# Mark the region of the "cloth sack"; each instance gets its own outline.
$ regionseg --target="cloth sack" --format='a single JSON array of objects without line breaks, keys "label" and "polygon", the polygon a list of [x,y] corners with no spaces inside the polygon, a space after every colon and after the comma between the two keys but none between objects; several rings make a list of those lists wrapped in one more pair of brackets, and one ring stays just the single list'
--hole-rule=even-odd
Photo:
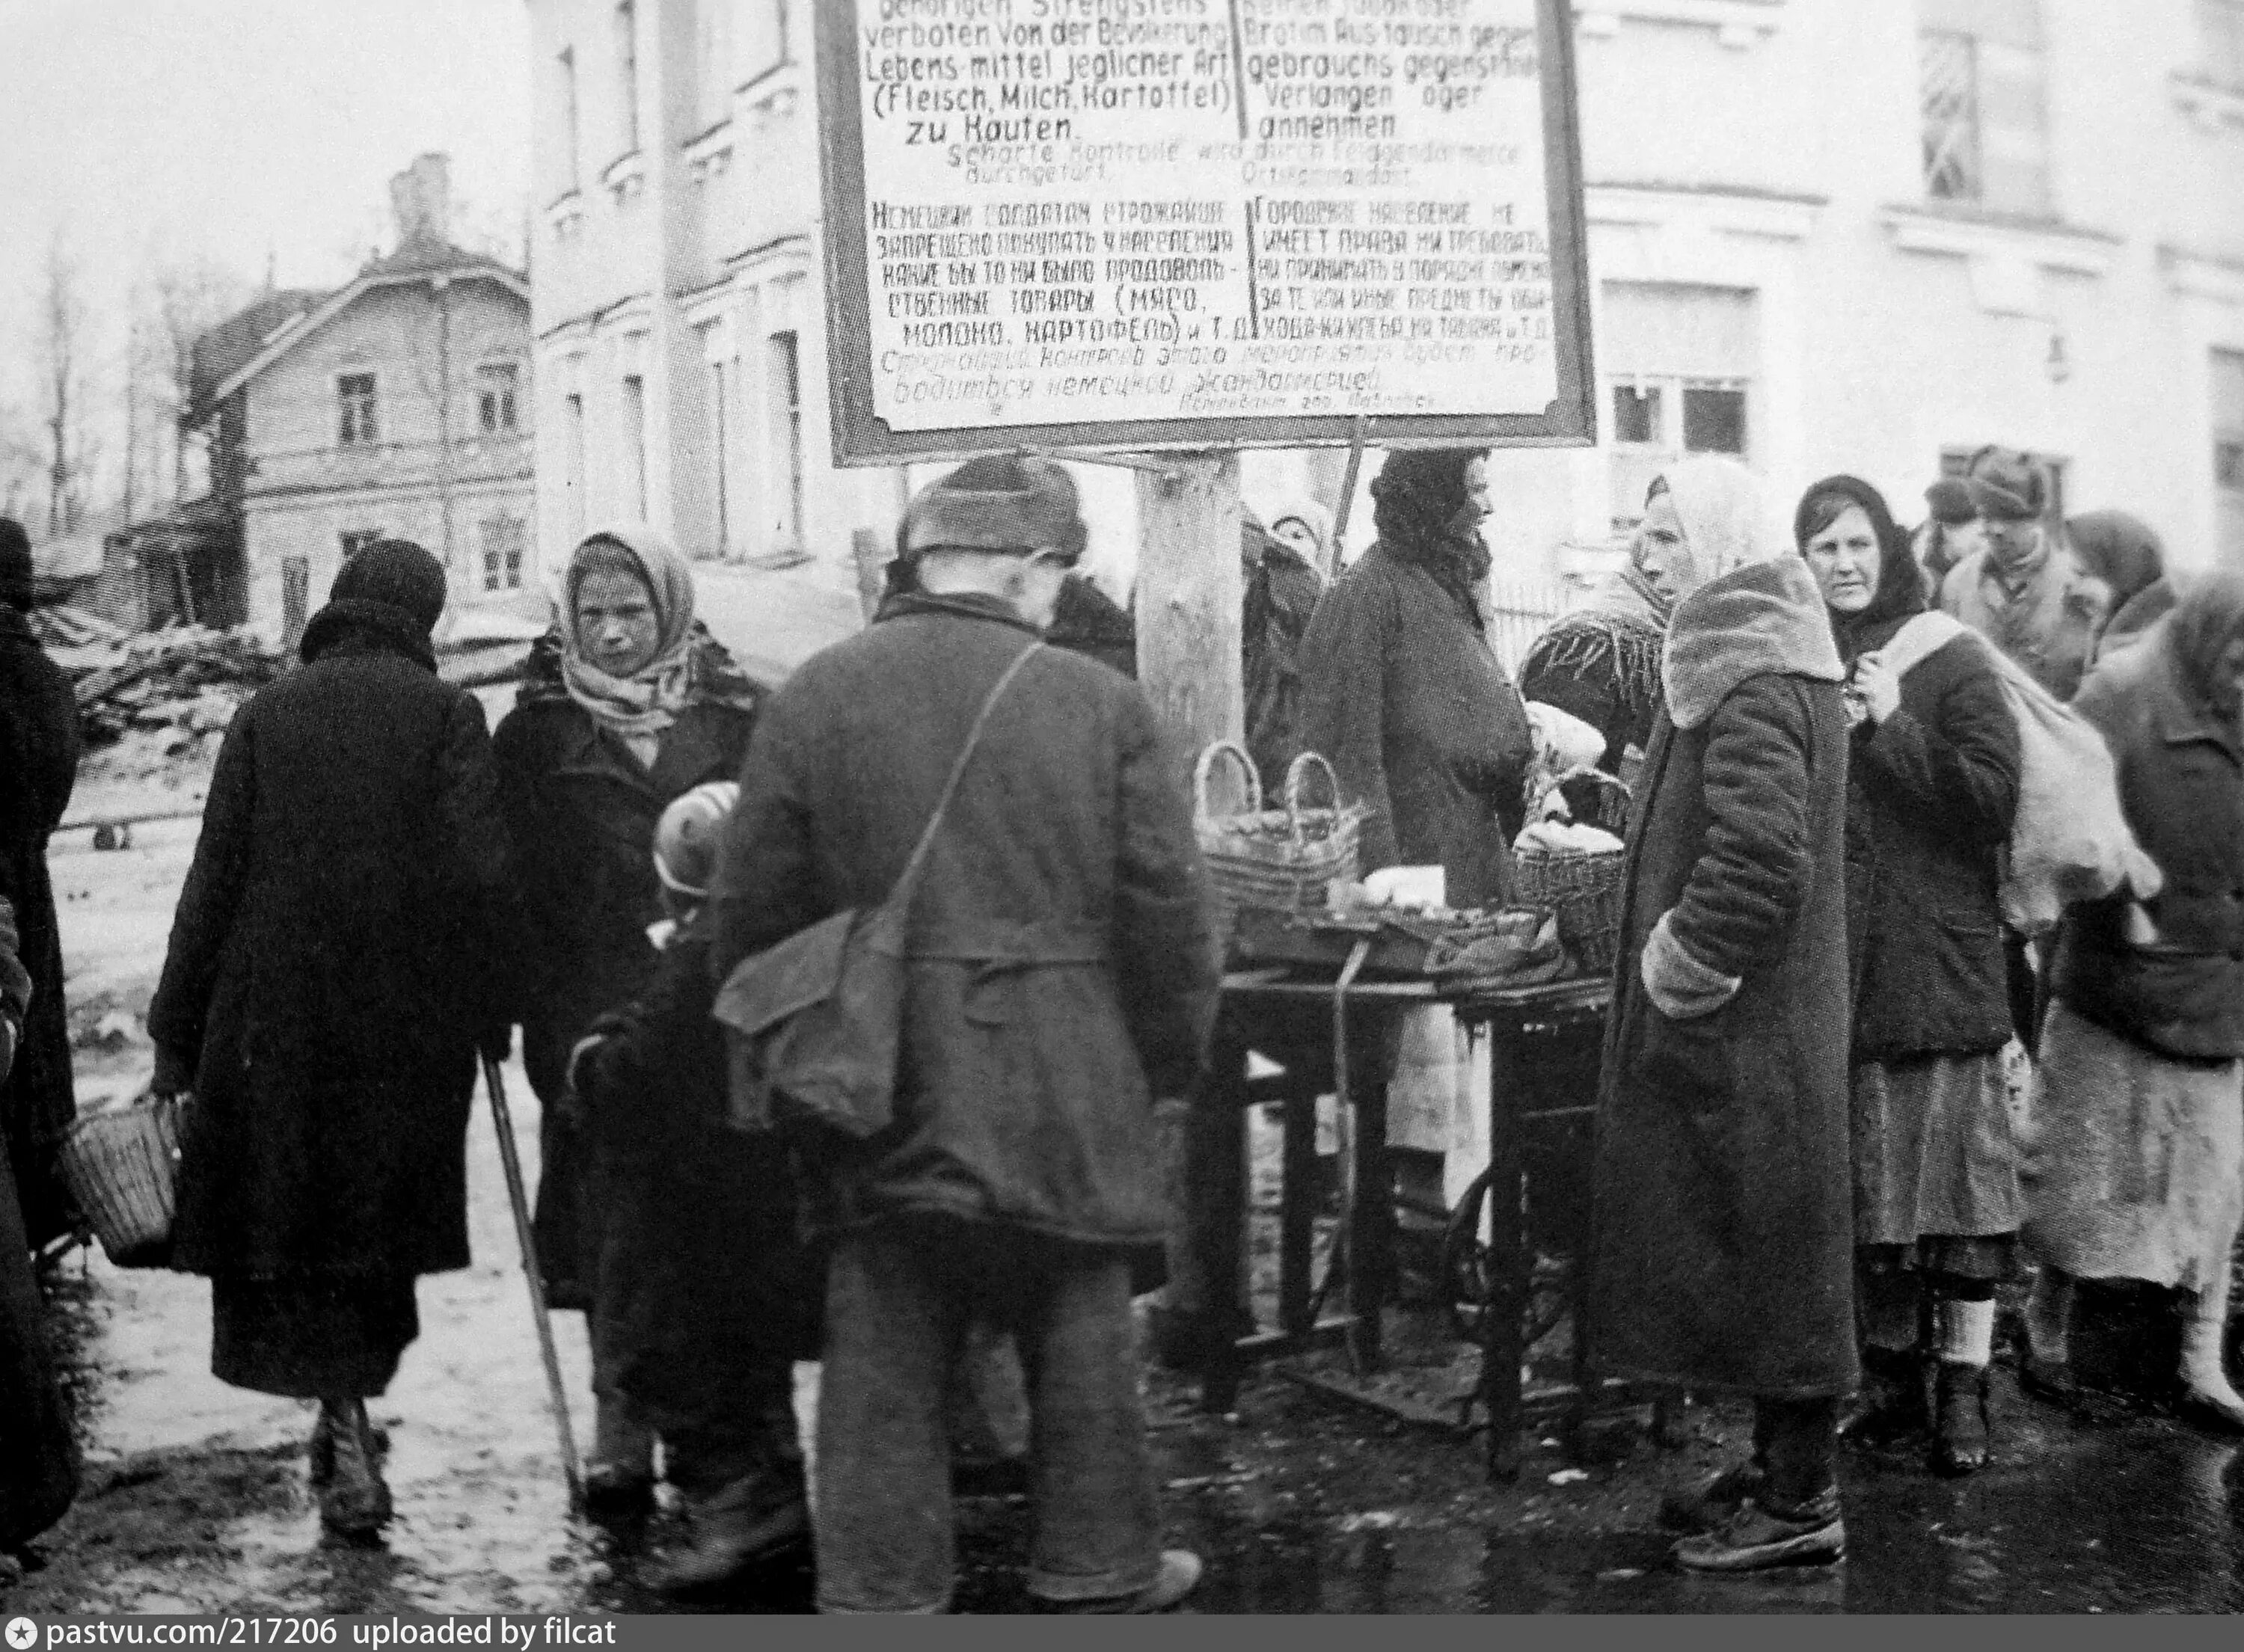
[{"label": "cloth sack", "polygon": [[1021,669],[1044,644],[1034,642],[1010,664],[986,698],[907,866],[885,901],[869,912],[853,908],[836,913],[737,964],[717,995],[713,1014],[727,1030],[730,1123],[743,1131],[791,1128],[814,1137],[863,1141],[890,1126],[907,983],[909,914],[928,856],[951,801],[996,706]]},{"label": "cloth sack", "polygon": [[[2019,799],[1998,894],[2005,923],[2023,935],[2039,936],[2055,927],[2067,905],[2105,898],[2126,885],[2139,900],[2156,895],[2164,881],[2157,866],[2140,847],[2124,817],[2112,756],[2093,725],[2059,701],[2008,656],[1982,644],[1984,652],[1993,663],[2020,733],[2021,772]],[[1898,677],[1959,635],[1977,634],[1944,612],[1927,611],[1908,620],[1881,652]]]}]

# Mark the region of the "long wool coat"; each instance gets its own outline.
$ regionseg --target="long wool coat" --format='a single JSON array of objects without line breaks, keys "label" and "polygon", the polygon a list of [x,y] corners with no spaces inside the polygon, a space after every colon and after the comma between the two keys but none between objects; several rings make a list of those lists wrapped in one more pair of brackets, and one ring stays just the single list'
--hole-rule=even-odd
[{"label": "long wool coat", "polygon": [[656,762],[647,768],[561,688],[558,640],[547,639],[533,652],[530,679],[493,738],[501,799],[524,898],[529,937],[524,960],[524,1060],[531,1084],[543,1104],[537,1226],[541,1264],[564,1305],[590,1285],[601,1238],[590,1188],[591,1169],[583,1135],[569,1123],[565,1065],[570,1050],[598,1016],[628,1002],[648,985],[659,959],[646,932],[665,913],[652,856],[655,827],[667,804],[700,783],[735,778],[754,724],[744,681],[738,683],[739,703],[712,698],[689,705],[661,738]]},{"label": "long wool coat", "polygon": [[[74,1439],[56,1379],[39,1291],[31,1268],[30,1246],[19,1214],[4,1135],[0,1135],[0,1554],[16,1547],[59,1519],[76,1493],[78,1473]],[[0,899],[0,1007],[20,1027],[30,995],[30,981],[18,961],[12,912],[4,899]]]},{"label": "long wool coat", "polygon": [[412,1275],[466,1266],[464,1148],[478,1032],[509,1019],[510,889],[483,711],[471,694],[440,682],[430,665],[365,632],[355,631],[252,698],[226,731],[149,1022],[156,1043],[195,1072],[179,1172],[173,1265],[186,1271],[272,1279]]},{"label": "long wool coat", "polygon": [[[1852,1305],[1844,852],[1847,723],[1821,602],[1804,565],[1792,559],[1747,566],[1695,593],[1678,610],[1666,652],[1670,704],[1684,671],[1693,726],[1679,729],[1664,711],[1655,727],[1630,848],[1614,1003],[1605,1040],[1596,1134],[1590,1347],[1595,1362],[1612,1373],[1695,1388],[1798,1398],[1844,1394],[1855,1380]],[[1697,962],[1742,983],[1726,1006],[1694,1020],[1672,1020],[1650,1001],[1639,964],[1654,923],[1672,911],[1671,932]]]},{"label": "long wool coat", "polygon": [[[1052,648],[1025,664],[994,713],[936,842],[915,908],[895,1126],[832,1170],[819,1222],[833,1227],[909,1213],[938,1213],[1071,1241],[1158,1248],[1170,1220],[1156,1147],[1152,1101],[1183,1096],[1197,1072],[1215,1008],[1217,971],[1200,865],[1180,786],[1141,689],[1092,660]],[[714,899],[720,970],[838,910],[877,907],[901,874],[990,688],[1036,634],[1007,604],[989,597],[894,597],[869,630],[808,660],[767,705],[741,776],[741,799],[727,826]]]},{"label": "long wool coat", "polygon": [[1438,864],[1445,867],[1448,902],[1462,908],[1502,898],[1509,885],[1509,844],[1523,820],[1522,787],[1534,750],[1523,702],[1485,638],[1424,566],[1375,544],[1320,600],[1300,650],[1301,744],[1333,762],[1345,795],[1373,809],[1362,831],[1362,868]]},{"label": "long wool coat", "polygon": [[15,907],[23,961],[35,987],[24,1040],[12,1072],[0,1085],[0,1111],[30,1242],[38,1245],[70,1229],[76,1207],[53,1165],[59,1143],[76,1116],[62,954],[46,856],[49,836],[62,818],[72,792],[80,747],[76,704],[66,679],[42,649],[21,612],[0,603],[0,892]]}]

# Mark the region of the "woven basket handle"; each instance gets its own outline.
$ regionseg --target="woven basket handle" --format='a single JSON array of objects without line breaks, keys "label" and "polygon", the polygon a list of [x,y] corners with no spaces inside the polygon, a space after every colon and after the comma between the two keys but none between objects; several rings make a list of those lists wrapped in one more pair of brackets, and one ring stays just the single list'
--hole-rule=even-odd
[{"label": "woven basket handle", "polygon": [[1239,813],[1255,814],[1261,813],[1263,803],[1261,778],[1251,759],[1241,746],[1229,740],[1220,739],[1210,743],[1201,751],[1194,767],[1194,807],[1196,821],[1209,821],[1216,818],[1208,808],[1207,786],[1218,760],[1228,756],[1244,776],[1246,808]]},{"label": "woven basket handle", "polygon": [[1307,840],[1301,820],[1303,781],[1312,768],[1321,772],[1332,799],[1330,806],[1337,815],[1342,807],[1336,772],[1328,759],[1317,752],[1303,750],[1288,766],[1285,782],[1284,795],[1292,837],[1296,843]]}]

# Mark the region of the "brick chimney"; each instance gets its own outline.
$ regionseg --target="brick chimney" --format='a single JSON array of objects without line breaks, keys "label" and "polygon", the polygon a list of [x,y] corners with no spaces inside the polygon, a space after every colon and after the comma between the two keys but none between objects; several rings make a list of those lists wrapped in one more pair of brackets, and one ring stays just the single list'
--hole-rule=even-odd
[{"label": "brick chimney", "polygon": [[393,176],[389,187],[400,250],[416,244],[441,245],[447,240],[449,229],[449,156],[440,152],[421,154],[407,170]]}]

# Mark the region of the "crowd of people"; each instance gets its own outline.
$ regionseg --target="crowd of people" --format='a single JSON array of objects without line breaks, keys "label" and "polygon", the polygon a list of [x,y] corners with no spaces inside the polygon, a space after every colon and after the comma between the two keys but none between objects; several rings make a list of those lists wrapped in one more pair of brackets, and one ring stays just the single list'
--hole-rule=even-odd
[{"label": "crowd of people", "polygon": [[[821,1608],[941,1612],[953,1598],[953,1392],[963,1349],[990,1331],[1018,1348],[1031,1419],[1029,1594],[1058,1609],[1160,1611],[1191,1592],[1199,1561],[1166,1548],[1140,1402],[1132,1298],[1159,1282],[1171,1222],[1156,1114],[1196,1095],[1220,961],[1179,765],[1131,673],[1132,616],[1078,573],[1087,530],[1065,469],[1029,456],[973,460],[914,497],[875,622],[766,691],[696,622],[691,562],[644,524],[588,535],[563,571],[558,614],[498,728],[434,669],[444,568],[402,540],[357,551],[301,637],[301,666],[251,699],[226,731],[150,1020],[156,1095],[181,1099],[173,1266],[212,1280],[213,1372],[240,1387],[317,1402],[309,1470],[330,1533],[371,1540],[393,1514],[368,1411],[419,1332],[415,1280],[467,1263],[464,1135],[479,1062],[521,1052],[542,1109],[536,1237],[548,1302],[587,1316],[596,1418],[586,1489],[601,1516],[643,1513],[661,1473],[683,1498],[689,1538],[646,1572],[659,1589],[708,1588],[814,1540]],[[1995,448],[1934,489],[1914,534],[1869,483],[1834,475],[1801,497],[1788,535],[1743,466],[1693,457],[1654,481],[1619,568],[1508,671],[1488,641],[1485,454],[1395,452],[1373,482],[1376,543],[1341,572],[1328,516],[1308,500],[1242,525],[1247,744],[1269,772],[1314,749],[1365,806],[1364,866],[1439,866],[1452,907],[1508,901],[1543,706],[1588,724],[1632,795],[1619,951],[1599,1092],[1585,1336],[1600,1369],[1659,1389],[1751,1399],[1750,1455],[1666,1502],[1683,1567],[1727,1572],[1838,1559],[1842,1438],[1968,1474],[1998,1452],[1987,1393],[2000,1287],[2028,1282],[2026,1384],[2065,1402],[2076,1281],[2137,1279],[2181,1293],[2183,1403],[2206,1426],[2244,1432],[2221,1357],[2244,1161],[2244,574],[2168,575],[2154,534],[2118,512],[2059,521],[2032,459]],[[0,1411],[31,1445],[0,1466],[0,1552],[58,1517],[76,1472],[27,1257],[73,1220],[51,1167],[71,1109],[60,970],[44,856],[77,759],[67,691],[29,637],[29,549],[0,523],[0,694],[6,695],[0,1089]],[[863,935],[901,890],[893,1117],[847,1136],[771,1094],[755,1034],[806,1014],[860,1015],[848,950],[794,959],[795,995],[747,1029],[715,1017],[735,969],[815,934]],[[2154,866],[2026,936],[2004,900],[2049,717],[2093,726],[2133,840]],[[821,1360],[810,1496],[793,1367]],[[1442,1143],[1396,1139],[1397,1175],[1423,1177]],[[2032,1055],[2027,1107],[2013,1105],[2017,1049]]]}]

